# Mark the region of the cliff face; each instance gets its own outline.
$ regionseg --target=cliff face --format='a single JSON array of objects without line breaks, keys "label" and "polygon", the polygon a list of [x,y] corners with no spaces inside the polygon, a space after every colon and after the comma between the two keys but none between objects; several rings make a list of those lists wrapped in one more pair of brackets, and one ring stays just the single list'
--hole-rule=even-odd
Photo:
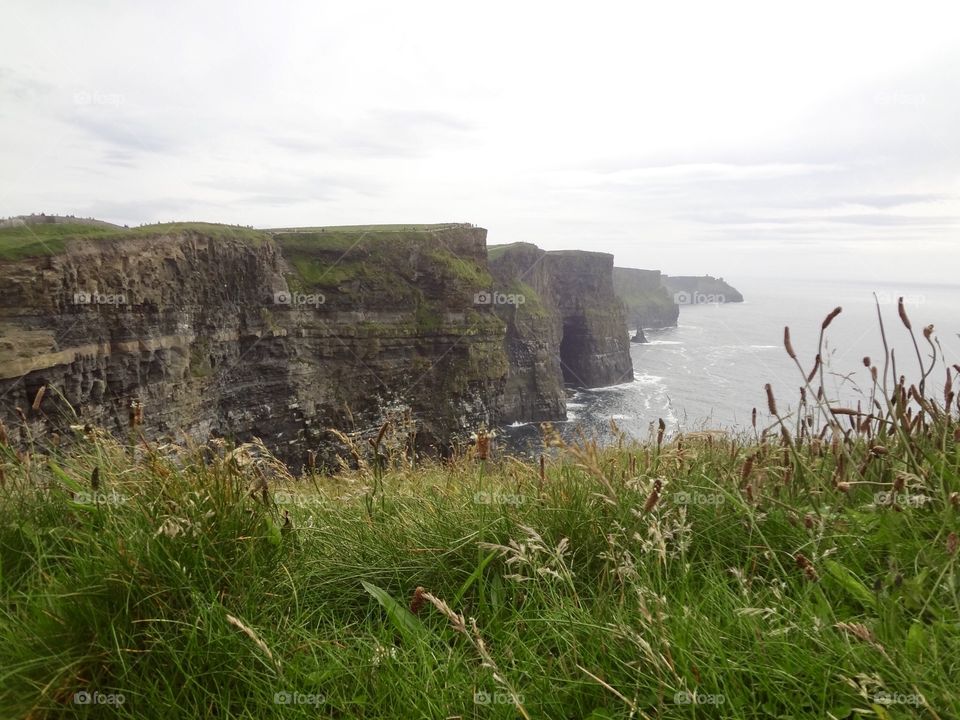
[{"label": "cliff face", "polygon": [[[374,432],[389,414],[414,417],[420,444],[446,443],[462,429],[497,420],[505,375],[504,325],[489,308],[474,305],[474,295],[489,286],[484,229],[456,228],[414,233],[333,233],[319,241],[308,234],[238,237],[218,232],[179,230],[155,236],[71,242],[61,254],[0,264],[0,418],[10,426],[19,425],[15,407],[29,415],[24,433],[41,435],[72,421],[67,402],[80,418],[122,434],[129,430],[131,402],[143,403],[143,432],[150,438],[183,431],[200,440],[213,435],[260,436],[285,459],[302,460],[305,449],[325,449],[331,439],[326,428]],[[49,386],[36,411],[31,409],[39,388]]]},{"label": "cliff face", "polygon": [[565,382],[585,387],[597,387],[633,381],[633,369],[623,303],[615,295],[613,285],[613,256],[605,253],[577,251],[547,252],[546,263],[555,282],[554,294],[563,322],[563,335],[560,347],[561,363]]},{"label": "cliff face", "polygon": [[678,305],[690,304],[743,302],[742,294],[722,279],[706,275],[704,276],[663,276],[663,283]]},{"label": "cliff face", "polygon": [[139,430],[149,439],[226,436],[242,440],[260,436],[280,457],[299,465],[310,452],[330,461],[339,447],[331,428],[369,438],[389,419],[403,441],[441,449],[481,424],[565,417],[563,382],[592,386],[621,382],[633,378],[623,308],[613,294],[611,256],[597,253],[546,253],[533,246],[520,246],[487,265],[486,230],[469,226],[431,226],[414,229],[373,227],[271,232],[197,224],[109,231],[92,237],[0,236],[0,418],[23,445],[69,432],[67,425],[92,423],[125,437],[131,430],[132,406],[143,406]]},{"label": "cliff face", "polygon": [[622,383],[634,379],[623,305],[614,295],[612,277],[612,255],[578,251],[546,252],[529,243],[518,244],[490,248],[490,269],[497,288],[507,296],[522,295],[525,302],[498,304],[498,312],[507,324],[507,351],[510,361],[504,403],[504,421],[565,418],[564,384],[593,387]]},{"label": "cliff face", "polygon": [[518,243],[513,245],[491,248],[489,255],[494,287],[509,299],[510,293],[524,302],[498,303],[494,305],[496,312],[507,323],[506,350],[509,362],[502,408],[505,422],[565,419],[566,403],[563,375],[560,362],[560,346],[563,334],[563,320],[557,309],[553,293],[554,282],[547,265],[542,261],[546,253],[532,244]]},{"label": "cliff face", "polygon": [[631,327],[636,329],[672,327],[678,325],[679,307],[663,283],[663,277],[660,271],[616,267],[613,271],[613,281],[616,294],[623,301],[627,311],[627,320]]}]

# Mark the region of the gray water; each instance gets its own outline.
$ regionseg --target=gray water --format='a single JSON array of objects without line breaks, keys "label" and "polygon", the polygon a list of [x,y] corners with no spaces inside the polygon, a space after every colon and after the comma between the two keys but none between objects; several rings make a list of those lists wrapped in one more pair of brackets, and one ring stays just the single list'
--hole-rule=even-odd
[{"label": "gray water", "polygon": [[[960,363],[960,285],[900,285],[893,283],[765,281],[732,281],[745,296],[745,303],[682,306],[678,327],[646,331],[650,344],[630,346],[636,376],[633,382],[607,388],[568,390],[568,421],[553,424],[569,440],[581,433],[607,443],[615,439],[609,421],[637,440],[649,437],[662,417],[670,432],[715,429],[737,432],[750,430],[752,408],[758,408],[758,424],[769,422],[764,384],[773,385],[781,415],[796,404],[803,378],[783,347],[783,327],[790,326],[793,345],[805,370],[813,366],[821,322],[836,305],[844,309],[827,330],[824,357],[827,364],[826,395],[850,405],[869,396],[871,381],[861,358],[869,356],[882,367],[883,348],[873,293],[877,293],[888,341],[895,350],[898,373],[919,379],[918,364],[911,340],[898,315],[896,300],[901,295],[925,357],[929,355],[921,334],[923,326],[933,324],[949,363]],[[535,423],[501,428],[507,448],[514,452],[538,452],[539,428]],[[929,385],[939,394],[946,376],[940,363]]]}]

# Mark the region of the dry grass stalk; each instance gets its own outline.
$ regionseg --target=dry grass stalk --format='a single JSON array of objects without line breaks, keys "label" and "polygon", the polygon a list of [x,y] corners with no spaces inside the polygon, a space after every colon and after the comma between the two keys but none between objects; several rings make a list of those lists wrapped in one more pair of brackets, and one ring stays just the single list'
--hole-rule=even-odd
[{"label": "dry grass stalk", "polygon": [[270,660],[274,665],[278,672],[280,671],[280,663],[273,655],[266,643],[258,636],[256,632],[246,625],[239,619],[227,613],[226,618],[229,623],[243,632],[247,637],[251,639],[254,643]]},{"label": "dry grass stalk", "polygon": [[421,599],[428,601],[447,618],[454,630],[467,638],[477,651],[481,658],[483,666],[487,667],[491,670],[493,679],[505,689],[510,696],[517,711],[525,720],[530,720],[530,716],[525,709],[519,695],[500,670],[486,646],[477,626],[475,619],[470,618],[470,632],[467,628],[467,624],[463,616],[453,611],[445,601],[428,592],[421,592]]}]

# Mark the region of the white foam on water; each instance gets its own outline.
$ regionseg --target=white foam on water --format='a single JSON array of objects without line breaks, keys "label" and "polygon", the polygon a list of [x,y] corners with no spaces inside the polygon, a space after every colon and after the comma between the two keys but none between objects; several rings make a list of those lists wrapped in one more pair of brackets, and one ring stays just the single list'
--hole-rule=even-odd
[{"label": "white foam on water", "polygon": [[664,379],[663,377],[644,373],[635,373],[635,381],[642,385],[654,385],[662,383]]}]

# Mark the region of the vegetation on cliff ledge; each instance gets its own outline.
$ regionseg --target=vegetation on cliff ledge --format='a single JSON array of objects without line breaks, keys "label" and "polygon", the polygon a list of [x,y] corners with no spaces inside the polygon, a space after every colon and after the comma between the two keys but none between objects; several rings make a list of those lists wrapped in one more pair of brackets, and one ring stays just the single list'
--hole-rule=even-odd
[{"label": "vegetation on cliff ledge", "polygon": [[125,448],[95,429],[77,427],[79,442],[67,455],[54,448],[15,452],[0,431],[0,717],[300,717],[755,718],[958,717],[960,464],[955,375],[935,384],[926,364],[916,385],[889,375],[887,357],[875,365],[874,405],[864,410],[836,407],[811,390],[821,368],[798,368],[805,395],[789,414],[768,387],[770,425],[746,437],[704,432],[602,449],[587,441],[567,447],[545,428],[552,452],[542,467],[507,458],[483,460],[485,441],[472,454],[443,464],[410,460],[388,426],[369,448],[354,447],[353,467],[334,477],[294,478],[259,445],[182,447],[135,441]]}]

